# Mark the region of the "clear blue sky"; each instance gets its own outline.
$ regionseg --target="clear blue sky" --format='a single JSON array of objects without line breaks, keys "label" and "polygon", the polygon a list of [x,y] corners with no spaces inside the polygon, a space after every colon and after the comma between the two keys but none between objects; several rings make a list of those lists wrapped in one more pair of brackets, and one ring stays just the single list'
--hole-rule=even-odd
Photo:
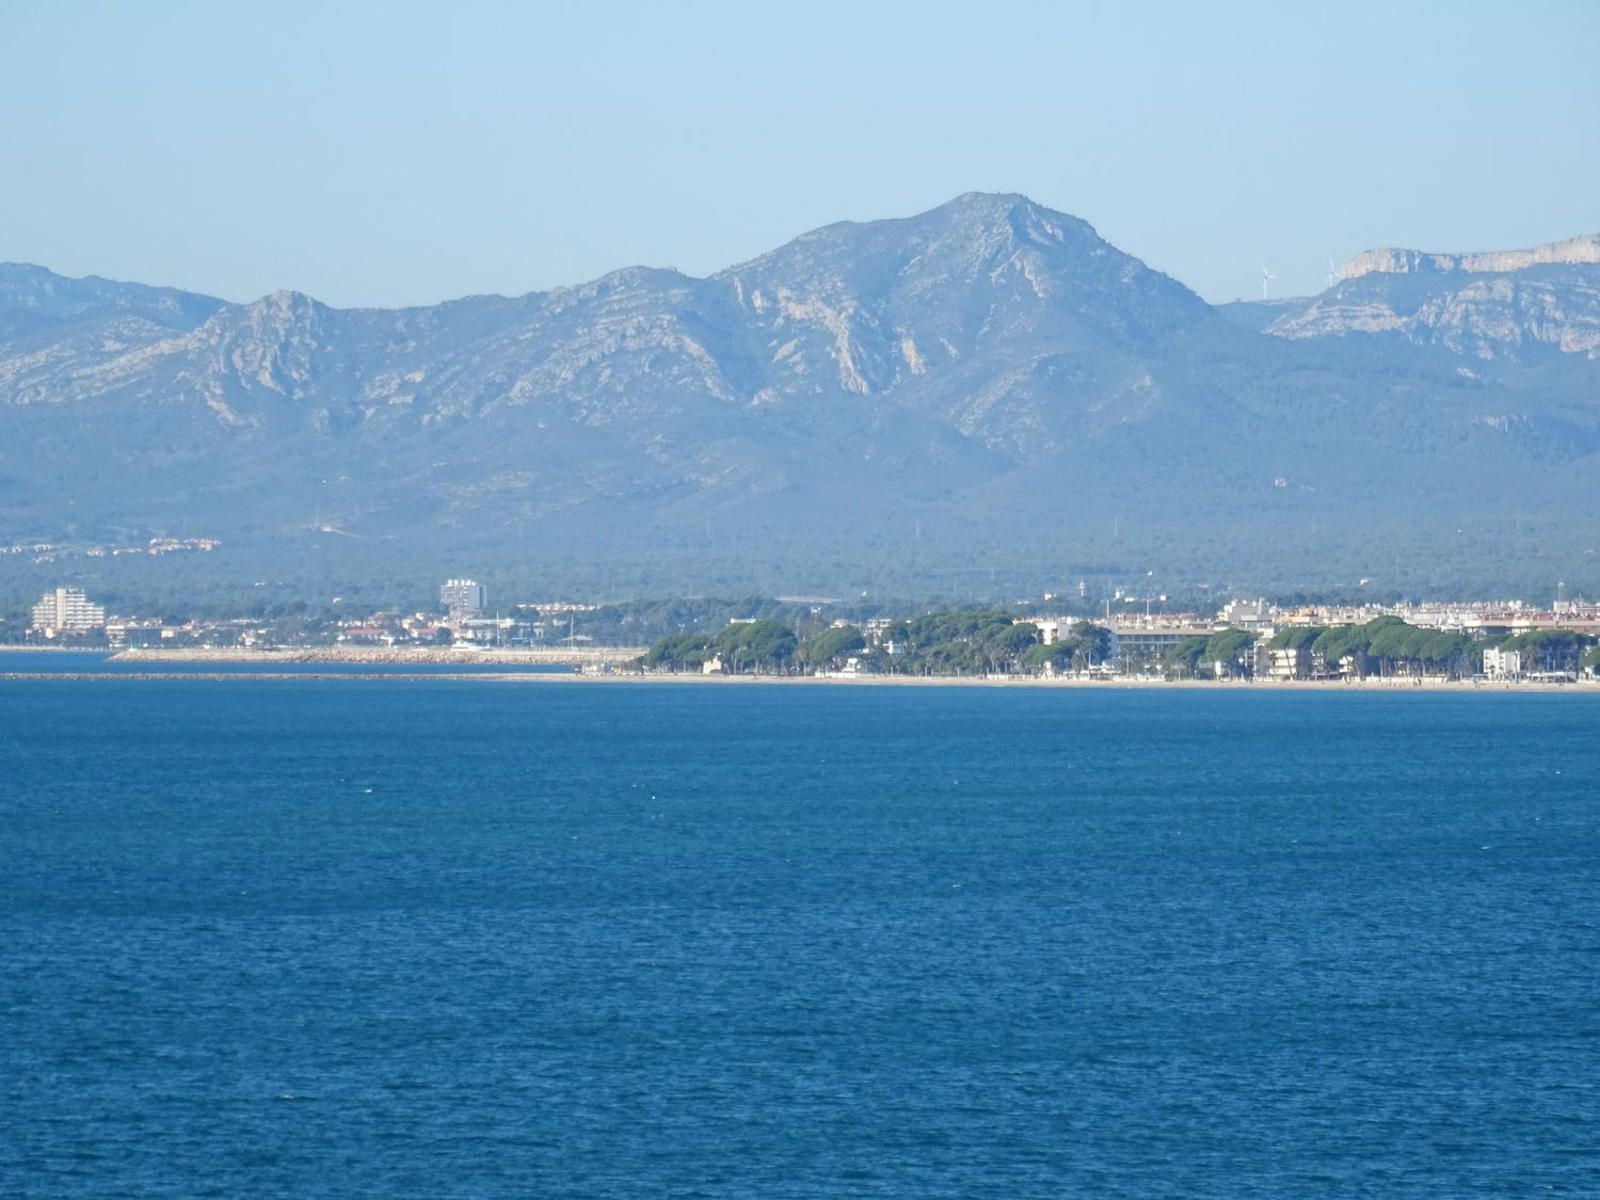
[{"label": "clear blue sky", "polygon": [[1327,261],[1373,245],[1502,249],[1600,229],[1600,2],[1123,5],[880,3],[701,4],[87,3],[0,1],[0,258],[247,298],[288,286],[340,305],[424,303],[475,292],[517,293],[585,280],[629,263],[671,265],[698,275],[752,256],[818,224],[919,212],[966,190],[1013,190],[1091,221],[1109,240],[1215,300],[1259,294],[1260,263],[1272,266],[1283,294],[1319,290]]}]

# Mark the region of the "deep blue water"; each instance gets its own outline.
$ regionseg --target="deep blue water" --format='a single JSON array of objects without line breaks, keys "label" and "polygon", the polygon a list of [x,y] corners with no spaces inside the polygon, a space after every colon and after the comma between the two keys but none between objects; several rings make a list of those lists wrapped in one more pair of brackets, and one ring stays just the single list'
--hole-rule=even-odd
[{"label": "deep blue water", "polygon": [[0,682],[0,1194],[7,1196],[1508,1197],[1600,1194],[1600,697],[343,682]]}]

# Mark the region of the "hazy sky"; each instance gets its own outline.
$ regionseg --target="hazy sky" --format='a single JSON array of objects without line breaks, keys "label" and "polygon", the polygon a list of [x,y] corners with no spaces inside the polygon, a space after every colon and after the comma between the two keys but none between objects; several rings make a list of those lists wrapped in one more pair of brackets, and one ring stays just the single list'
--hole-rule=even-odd
[{"label": "hazy sky", "polygon": [[0,258],[247,299],[287,286],[340,305],[426,303],[473,292],[525,293],[641,262],[706,274],[833,220],[911,215],[967,190],[1017,191],[1091,221],[1106,238],[1215,300],[1259,295],[1262,262],[1277,272],[1279,295],[1320,290],[1327,262],[1378,244],[1451,250],[1514,247],[1600,230],[1600,2],[1129,5],[879,3],[702,4],[84,3],[0,3]]}]

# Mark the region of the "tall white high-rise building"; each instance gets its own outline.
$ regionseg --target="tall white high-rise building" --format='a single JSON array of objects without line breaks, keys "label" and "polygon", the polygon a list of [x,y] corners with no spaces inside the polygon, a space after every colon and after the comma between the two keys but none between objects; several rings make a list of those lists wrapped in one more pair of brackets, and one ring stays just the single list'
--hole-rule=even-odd
[{"label": "tall white high-rise building", "polygon": [[32,629],[43,632],[81,632],[104,626],[106,614],[103,606],[91,603],[80,588],[59,587],[47,593],[32,607]]},{"label": "tall white high-rise building", "polygon": [[476,617],[482,612],[486,604],[485,590],[482,585],[469,579],[450,579],[441,586],[439,594],[440,606],[446,610],[451,620],[458,621]]}]

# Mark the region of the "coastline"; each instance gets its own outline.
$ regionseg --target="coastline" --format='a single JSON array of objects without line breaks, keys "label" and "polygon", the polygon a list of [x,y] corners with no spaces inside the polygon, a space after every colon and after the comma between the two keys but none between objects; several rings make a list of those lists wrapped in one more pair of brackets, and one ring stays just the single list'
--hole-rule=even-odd
[{"label": "coastline", "polygon": [[[799,676],[592,672],[498,673],[491,671],[459,672],[340,672],[336,661],[330,661],[328,670],[289,672],[260,671],[161,671],[157,668],[135,671],[5,671],[0,663],[0,682],[331,682],[336,681],[586,685],[681,687],[740,687],[957,688],[990,690],[1157,691],[1223,692],[1262,695],[1319,694],[1436,694],[1519,695],[1552,693],[1600,697],[1600,681],[1581,681],[1577,683],[1381,680],[1354,682],[1318,680],[1268,681],[1041,678],[1035,677],[989,678],[949,676]],[[236,656],[204,659],[217,664],[260,663],[261,659]]]},{"label": "coastline", "polygon": [[[574,682],[675,684],[718,686],[773,685],[1083,689],[1245,691],[1517,693],[1546,692],[1600,693],[1600,680],[1567,683],[1397,678],[1359,680],[1284,680],[1166,679],[1011,676],[1002,678],[964,676],[704,674],[615,670],[645,654],[644,647],[564,647],[456,650],[411,647],[395,648],[330,646],[247,651],[188,648],[124,650],[112,656],[112,662],[149,664],[154,675],[160,662],[263,664],[268,662],[329,664],[330,672],[290,674],[288,679],[338,676],[337,665],[472,665],[471,674],[429,673],[415,678],[526,683]],[[497,674],[484,668],[496,664],[512,666],[572,666],[573,672]],[[374,677],[394,679],[402,676],[391,673]]]},{"label": "coastline", "polygon": [[877,675],[848,677],[814,676],[652,674],[575,674],[472,676],[497,681],[524,683],[571,682],[596,683],[642,683],[664,685],[750,686],[771,685],[862,687],[943,687],[1000,689],[1091,690],[1177,690],[1246,693],[1369,693],[1400,694],[1426,692],[1468,694],[1518,694],[1550,692],[1600,695],[1600,683],[1559,684],[1542,682],[1512,683],[1430,680],[1420,682],[1394,680],[1355,682],[1310,680],[1266,681],[1047,678],[1033,677],[989,678],[946,676]]},{"label": "coastline", "polygon": [[647,647],[547,647],[516,649],[463,649],[420,647],[309,646],[267,649],[141,648],[111,652],[110,661],[121,663],[205,662],[298,663],[339,663],[377,665],[519,665],[597,665],[626,663],[645,654]]}]

